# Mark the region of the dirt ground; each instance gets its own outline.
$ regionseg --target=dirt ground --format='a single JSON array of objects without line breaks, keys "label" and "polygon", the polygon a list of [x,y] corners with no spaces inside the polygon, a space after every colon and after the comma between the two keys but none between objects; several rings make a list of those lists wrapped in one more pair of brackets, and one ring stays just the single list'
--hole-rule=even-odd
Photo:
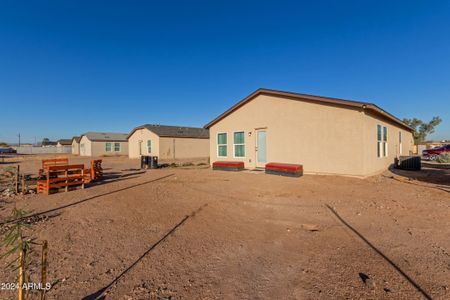
[{"label": "dirt ground", "polygon": [[[94,299],[98,296],[108,299],[428,299],[450,299],[450,192],[450,170],[389,173],[365,179],[331,176],[306,175],[300,178],[280,177],[253,171],[235,172],[212,171],[208,168],[168,168],[143,172],[138,169],[138,161],[124,158],[104,158],[105,180],[84,189],[47,196],[34,194],[4,198],[0,204],[0,218],[5,220],[14,205],[30,212],[44,212],[27,231],[28,236],[49,242],[48,280],[54,284],[47,295],[48,299]],[[19,163],[26,173],[37,174],[41,157],[31,156],[18,159],[10,159],[10,164],[0,165],[4,168]],[[1,270],[0,282],[15,282],[15,274]],[[16,291],[0,290],[0,299],[15,299]],[[70,162],[87,164],[89,159],[71,157]],[[39,277],[34,265],[32,279],[37,282]]]}]

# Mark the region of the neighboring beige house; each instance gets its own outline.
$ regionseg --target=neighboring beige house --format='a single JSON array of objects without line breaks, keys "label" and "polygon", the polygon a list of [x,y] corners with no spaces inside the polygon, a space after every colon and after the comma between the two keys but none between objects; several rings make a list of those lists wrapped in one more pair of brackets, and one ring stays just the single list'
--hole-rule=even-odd
[{"label": "neighboring beige house", "polygon": [[123,133],[114,133],[92,132],[88,132],[81,135],[80,140],[80,156],[121,156],[128,155],[128,147],[127,134]]},{"label": "neighboring beige house", "polygon": [[147,124],[134,128],[128,136],[129,154],[129,158],[138,158],[142,155],[146,155],[157,156],[159,160],[168,161],[191,160],[207,160],[209,156],[209,130],[202,128],[171,126]]},{"label": "neighboring beige house", "polygon": [[69,139],[61,139],[57,141],[56,146],[57,153],[71,153],[71,142],[73,142]]},{"label": "neighboring beige house", "polygon": [[74,136],[72,139],[71,148],[72,146],[72,154],[76,155],[80,155],[80,137],[78,136]]},{"label": "neighboring beige house", "polygon": [[413,146],[413,130],[397,118],[375,105],[368,103],[264,89],[259,89],[204,126],[210,130],[210,161],[243,161],[246,168],[263,168],[267,162],[291,163],[302,164],[305,173],[346,175],[363,177],[381,172],[394,162],[395,157],[401,155],[409,155]]},{"label": "neighboring beige house", "polygon": [[69,139],[60,139],[59,141],[58,139],[56,146],[59,147],[64,147],[71,146],[72,141]]}]

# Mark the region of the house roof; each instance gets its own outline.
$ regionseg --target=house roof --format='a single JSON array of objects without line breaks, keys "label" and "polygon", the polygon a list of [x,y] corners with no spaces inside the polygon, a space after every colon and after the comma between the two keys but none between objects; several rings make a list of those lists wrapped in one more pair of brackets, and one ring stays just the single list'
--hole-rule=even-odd
[{"label": "house roof", "polygon": [[350,100],[312,95],[266,89],[261,88],[257,90],[237,103],[229,109],[204,126],[204,128],[209,128],[251,100],[260,95],[266,95],[279,97],[299,101],[305,101],[336,105],[359,108],[371,111],[376,113],[407,129],[408,130],[413,131],[413,129],[396,117],[372,103]]},{"label": "house roof", "polygon": [[85,136],[91,141],[110,141],[123,142],[127,142],[127,134],[125,133],[114,133],[94,132],[88,132],[81,135],[80,139],[84,136]]},{"label": "house roof", "polygon": [[72,144],[72,140],[70,139],[60,139],[56,142],[62,145],[70,145]]},{"label": "house roof", "polygon": [[161,137],[169,137],[190,138],[202,138],[206,139],[209,138],[209,130],[204,128],[191,127],[173,126],[153,124],[144,124],[144,125],[134,128],[128,136],[128,139],[137,129],[147,129]]},{"label": "house roof", "polygon": [[74,136],[71,141],[73,142],[75,140],[78,144],[80,141],[81,137],[79,136]]}]

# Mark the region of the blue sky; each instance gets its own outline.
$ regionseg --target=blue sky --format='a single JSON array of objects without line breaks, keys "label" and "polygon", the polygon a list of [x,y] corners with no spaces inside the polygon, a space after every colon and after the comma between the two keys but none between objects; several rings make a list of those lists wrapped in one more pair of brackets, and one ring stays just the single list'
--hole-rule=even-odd
[{"label": "blue sky", "polygon": [[129,132],[133,127],[146,123],[156,123],[172,125],[202,126],[259,87],[373,102],[400,118],[417,117],[427,121],[437,114],[444,120],[432,138],[450,138],[450,1],[179,1],[2,1],[0,5],[0,141],[16,142],[19,131],[23,141],[66,138],[88,131]]}]

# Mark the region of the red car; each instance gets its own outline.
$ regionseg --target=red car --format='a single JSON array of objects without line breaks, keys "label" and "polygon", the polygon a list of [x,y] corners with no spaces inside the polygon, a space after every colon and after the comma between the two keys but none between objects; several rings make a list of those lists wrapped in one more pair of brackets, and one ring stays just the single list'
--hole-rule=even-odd
[{"label": "red car", "polygon": [[450,144],[446,145],[444,145],[444,146],[431,149],[423,150],[422,153],[423,157],[428,159],[431,160],[436,160],[437,157],[442,153],[450,153]]}]

